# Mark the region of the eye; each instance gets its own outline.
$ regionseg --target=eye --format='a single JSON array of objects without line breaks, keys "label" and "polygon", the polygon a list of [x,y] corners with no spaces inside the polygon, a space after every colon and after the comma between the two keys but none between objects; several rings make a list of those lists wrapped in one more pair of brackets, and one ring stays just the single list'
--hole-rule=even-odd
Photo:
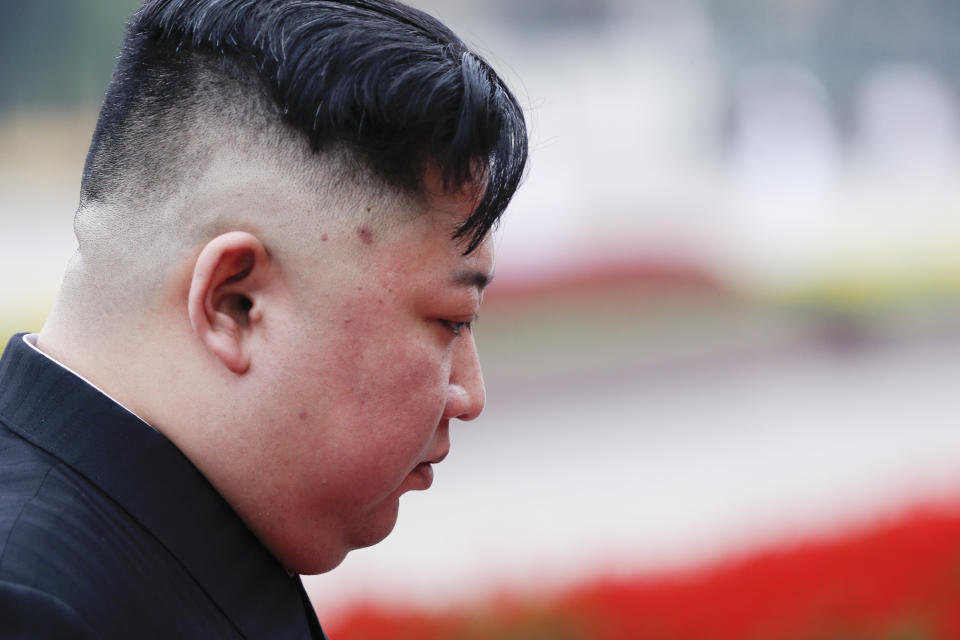
[{"label": "eye", "polygon": [[[441,319],[438,321],[455,336],[459,336],[463,330],[472,330],[472,321],[468,321],[466,322]],[[477,318],[475,316],[473,320]]]}]

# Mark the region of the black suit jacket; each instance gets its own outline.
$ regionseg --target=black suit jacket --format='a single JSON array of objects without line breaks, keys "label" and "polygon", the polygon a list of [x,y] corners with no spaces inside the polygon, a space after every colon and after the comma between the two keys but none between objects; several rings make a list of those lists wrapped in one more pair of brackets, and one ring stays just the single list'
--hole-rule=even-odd
[{"label": "black suit jacket", "polygon": [[168,439],[87,383],[24,343],[20,334],[11,340],[0,362],[0,638],[204,638],[324,638],[298,576],[290,576],[193,465]]}]

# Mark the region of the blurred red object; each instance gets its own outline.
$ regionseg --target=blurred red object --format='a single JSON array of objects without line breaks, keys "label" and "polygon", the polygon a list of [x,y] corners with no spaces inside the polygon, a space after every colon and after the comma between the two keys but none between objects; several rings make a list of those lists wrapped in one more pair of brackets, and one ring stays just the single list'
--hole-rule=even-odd
[{"label": "blurred red object", "polygon": [[335,640],[479,640],[483,639],[538,640],[944,640],[960,639],[960,505],[916,510],[904,518],[826,540],[812,541],[757,553],[688,572],[632,579],[599,579],[543,598],[499,599],[439,614],[364,606],[353,609],[328,630]]}]

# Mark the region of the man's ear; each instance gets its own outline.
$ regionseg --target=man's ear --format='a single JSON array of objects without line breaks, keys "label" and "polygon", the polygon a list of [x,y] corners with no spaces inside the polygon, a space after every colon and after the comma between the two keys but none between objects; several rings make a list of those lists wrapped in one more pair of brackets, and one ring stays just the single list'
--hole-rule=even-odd
[{"label": "man's ear", "polygon": [[272,276],[268,252],[258,238],[250,233],[235,231],[218,236],[205,245],[197,258],[188,295],[188,311],[192,328],[203,344],[233,373],[242,374],[250,368],[249,338],[252,331],[262,319],[263,307],[262,292]]}]

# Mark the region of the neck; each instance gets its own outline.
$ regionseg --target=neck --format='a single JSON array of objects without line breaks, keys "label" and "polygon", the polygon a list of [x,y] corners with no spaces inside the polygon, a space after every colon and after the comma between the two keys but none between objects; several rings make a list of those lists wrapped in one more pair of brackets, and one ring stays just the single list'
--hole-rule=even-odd
[{"label": "neck", "polygon": [[110,351],[113,347],[110,337],[92,329],[89,319],[75,313],[68,313],[62,304],[62,298],[59,298],[37,338],[36,347],[41,351],[80,376],[114,399],[136,413],[129,403],[124,401],[123,397],[129,395],[118,381],[118,376],[114,375],[108,363],[117,364]]},{"label": "neck", "polygon": [[148,404],[153,398],[145,392],[144,381],[159,372],[148,366],[156,362],[148,351],[155,348],[156,342],[149,326],[141,321],[136,322],[137,338],[131,340],[133,323],[118,312],[120,305],[112,304],[94,287],[84,286],[84,279],[75,272],[68,272],[54,305],[37,339],[37,348],[76,373],[147,422],[151,422],[152,413]]}]

